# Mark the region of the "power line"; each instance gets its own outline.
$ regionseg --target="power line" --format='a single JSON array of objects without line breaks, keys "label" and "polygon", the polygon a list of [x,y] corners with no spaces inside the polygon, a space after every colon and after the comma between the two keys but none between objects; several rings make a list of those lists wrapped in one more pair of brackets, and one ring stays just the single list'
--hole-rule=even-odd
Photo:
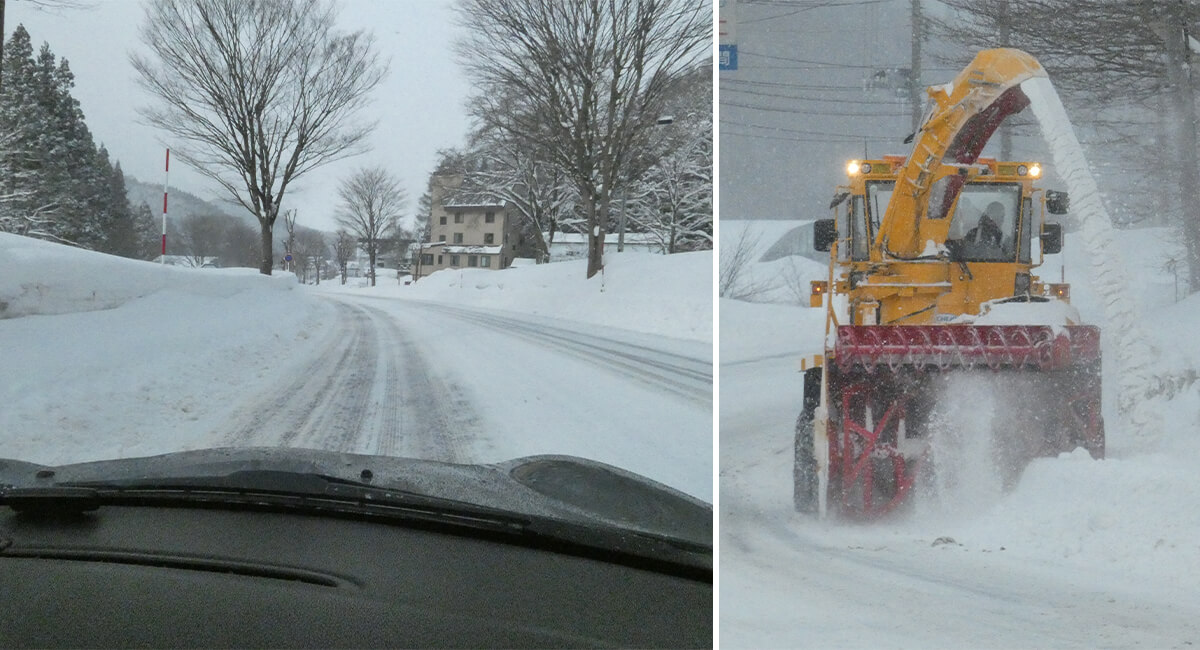
[{"label": "power line", "polygon": [[880,101],[868,99],[849,101],[843,98],[833,98],[805,97],[780,93],[774,93],[744,89],[730,88],[722,91],[723,96],[727,93],[736,93],[755,96],[778,98],[796,101],[846,105],[850,103],[861,106],[898,106],[902,104],[907,107],[907,100],[887,101]]},{"label": "power line", "polygon": [[909,112],[865,112],[843,111],[816,111],[804,109],[761,106],[725,100],[721,100],[719,105],[744,108],[754,110],[802,115],[843,116],[866,117],[903,117],[908,116]]},{"label": "power line", "polygon": [[825,131],[817,131],[764,125],[744,122],[738,122],[722,119],[719,123],[732,126],[763,129],[803,135],[844,138],[854,141],[871,140],[869,141],[899,142],[901,138],[894,136],[880,136],[840,133],[833,133]]},{"label": "power line", "polygon": [[813,137],[800,137],[774,136],[726,131],[722,130],[722,136],[768,140],[778,142],[801,143],[840,144],[848,144],[861,145],[865,142],[876,142],[887,141],[883,139],[867,137],[852,138],[848,138],[831,137],[827,138]]}]

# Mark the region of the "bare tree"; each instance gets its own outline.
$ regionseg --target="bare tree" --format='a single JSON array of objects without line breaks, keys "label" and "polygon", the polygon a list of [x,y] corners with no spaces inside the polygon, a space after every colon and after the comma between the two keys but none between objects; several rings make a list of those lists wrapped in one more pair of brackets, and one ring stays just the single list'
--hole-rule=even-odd
[{"label": "bare tree", "polygon": [[293,244],[293,263],[299,278],[300,282],[307,284],[309,280],[309,267],[312,266],[314,271],[316,284],[320,284],[321,271],[328,248],[328,243],[324,233],[318,230],[301,227],[296,231]]},{"label": "bare tree", "polygon": [[632,152],[655,124],[665,92],[674,73],[694,63],[712,44],[712,3],[701,0],[460,0],[458,8],[465,35],[455,46],[479,92],[472,105],[476,116],[483,124],[536,144],[569,175],[577,188],[588,221],[588,278],[603,269],[603,247],[614,189],[621,181]]},{"label": "bare tree", "polygon": [[346,284],[347,278],[346,278],[348,262],[353,255],[356,245],[355,239],[345,229],[339,229],[336,234],[336,239],[333,246],[333,250],[336,262],[341,278],[341,284]]},{"label": "bare tree", "polygon": [[398,180],[381,167],[360,169],[342,183],[338,191],[341,202],[337,216],[338,223],[357,239],[359,245],[368,255],[370,267],[370,282],[373,287],[376,282],[375,272],[377,255],[385,241],[393,237],[398,226],[406,195]]},{"label": "bare tree", "polygon": [[190,264],[194,267],[201,267],[220,251],[224,242],[227,219],[218,215],[208,214],[189,214],[180,223],[180,231],[182,247],[187,251]]},{"label": "bare tree", "polygon": [[372,38],[360,31],[347,34],[335,32],[336,9],[328,0],[152,0],[140,37],[153,56],[130,56],[143,87],[159,100],[158,106],[140,110],[149,123],[166,131],[179,142],[174,149],[178,158],[221,185],[233,199],[257,217],[261,227],[262,273],[271,274],[273,263],[273,229],[283,197],[292,182],[317,166],[360,152],[374,124],[354,124],[354,117],[386,72],[375,51]]},{"label": "bare tree", "polygon": [[720,297],[748,300],[764,292],[769,288],[767,284],[747,277],[748,266],[755,261],[755,252],[763,235],[750,227],[744,227],[736,239],[722,246],[719,259],[718,293]]},{"label": "bare tree", "polygon": [[560,220],[577,201],[577,194],[563,170],[537,149],[537,145],[501,135],[493,131],[477,132],[475,145],[478,157],[488,162],[487,166],[472,175],[472,180],[487,192],[512,205],[520,216],[523,234],[532,240],[540,264],[549,260],[550,248]]},{"label": "bare tree", "polygon": [[[1084,115],[1101,153],[1113,161],[1115,173],[1106,174],[1105,185],[1111,189],[1105,199],[1125,204],[1130,212],[1154,215],[1164,212],[1164,203],[1170,198],[1185,247],[1190,290],[1200,290],[1200,167],[1200,115],[1194,98],[1198,84],[1192,73],[1193,57],[1200,47],[1193,35],[1200,20],[1200,5],[1192,0],[1151,0],[1074,2],[1070,0],[1005,0],[998,2],[977,2],[970,0],[942,0],[953,12],[947,19],[932,21],[935,33],[969,49],[1012,45],[1030,51],[1047,70],[1074,115]],[[1161,191],[1165,181],[1174,185],[1173,192]]]},{"label": "bare tree", "polygon": [[285,257],[291,257],[285,267],[287,271],[294,272],[294,267],[295,257],[294,253],[295,241],[295,230],[297,215],[297,211],[293,209],[284,211],[284,218],[287,237],[284,242],[285,248]]}]

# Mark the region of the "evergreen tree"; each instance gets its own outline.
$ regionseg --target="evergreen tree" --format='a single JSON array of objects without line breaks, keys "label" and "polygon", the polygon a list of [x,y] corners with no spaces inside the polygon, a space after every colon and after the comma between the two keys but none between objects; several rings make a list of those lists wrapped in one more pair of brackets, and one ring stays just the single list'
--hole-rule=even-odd
[{"label": "evergreen tree", "polygon": [[2,64],[5,82],[0,95],[0,180],[0,229],[99,250],[113,250],[109,243],[116,220],[122,215],[121,203],[112,197],[113,170],[106,152],[100,156],[77,100],[71,94],[75,79],[66,60],[57,60],[47,44],[42,45],[35,59],[30,36],[23,26],[18,26],[5,49]]},{"label": "evergreen tree", "polygon": [[101,175],[108,180],[102,186],[102,226],[104,233],[104,252],[122,256],[136,258],[142,255],[133,211],[128,200],[123,173],[119,161],[114,165],[109,165],[107,151],[102,145],[97,156]]}]

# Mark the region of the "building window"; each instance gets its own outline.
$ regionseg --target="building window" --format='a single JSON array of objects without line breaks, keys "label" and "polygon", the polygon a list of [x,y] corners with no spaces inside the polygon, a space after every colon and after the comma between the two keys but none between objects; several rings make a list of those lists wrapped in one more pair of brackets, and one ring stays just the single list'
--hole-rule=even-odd
[{"label": "building window", "polygon": [[468,267],[476,267],[478,264],[478,256],[474,255],[468,255]]},{"label": "building window", "polygon": [[490,256],[486,255],[481,255],[479,259],[479,266],[484,268],[490,267]]},{"label": "building window", "polygon": [[484,236],[484,244],[494,244],[494,233],[486,233]]},{"label": "building window", "polygon": [[459,259],[460,255],[450,255],[450,265],[456,267],[458,266],[460,262]]},{"label": "building window", "polygon": [[447,217],[443,216],[441,216],[439,220],[440,225],[446,225],[447,223]]},{"label": "building window", "polygon": [[421,259],[421,263],[424,265],[432,265],[434,256],[431,254],[422,254]]},{"label": "building window", "polygon": [[454,223],[459,224],[463,223],[464,222],[464,218],[462,213],[461,212],[457,212],[454,216]]},{"label": "building window", "polygon": [[437,263],[438,265],[442,265],[443,263],[443,257],[442,255],[438,255],[437,258]]},{"label": "building window", "polygon": [[439,235],[439,241],[444,242],[446,241],[446,237],[444,234],[440,234],[442,235]]},{"label": "building window", "polygon": [[463,233],[454,233],[454,243],[459,244],[463,243]]},{"label": "building window", "polygon": [[495,219],[495,213],[491,211],[485,212],[485,223],[494,223]]}]

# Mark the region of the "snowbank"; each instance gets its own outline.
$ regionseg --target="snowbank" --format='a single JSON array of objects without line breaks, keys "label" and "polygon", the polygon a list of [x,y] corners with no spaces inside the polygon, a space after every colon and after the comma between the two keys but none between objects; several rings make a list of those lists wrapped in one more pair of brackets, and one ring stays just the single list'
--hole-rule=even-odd
[{"label": "snowbank", "polygon": [[186,269],[117,257],[0,232],[0,319],[40,314],[58,314],[112,309],[168,288],[197,295],[228,296],[250,289],[261,290],[268,284],[276,290],[287,291],[295,287],[294,275],[282,273],[268,279],[251,269]]},{"label": "snowbank", "polygon": [[498,270],[469,269],[440,271],[409,285],[402,284],[393,277],[379,276],[374,288],[352,281],[343,286],[336,280],[313,286],[315,290],[433,301],[544,316],[684,339],[711,342],[713,333],[712,285],[714,256],[711,251],[669,255],[613,254],[607,255],[604,273],[589,280],[586,276],[586,260],[581,260]]},{"label": "snowbank", "polygon": [[258,382],[269,383],[308,362],[321,347],[322,323],[331,309],[300,290],[290,273],[268,278],[252,270],[179,269],[140,262],[0,233],[0,302],[4,303],[0,335],[5,380],[0,382],[0,446],[4,456],[48,464],[152,454],[214,446],[211,434],[227,414],[224,407]]}]

